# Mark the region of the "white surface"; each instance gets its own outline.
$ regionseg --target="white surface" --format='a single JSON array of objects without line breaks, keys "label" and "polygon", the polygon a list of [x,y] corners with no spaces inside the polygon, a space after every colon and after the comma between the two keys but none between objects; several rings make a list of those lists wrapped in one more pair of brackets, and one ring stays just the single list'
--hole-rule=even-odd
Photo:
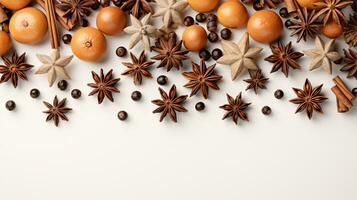
[{"label": "white surface", "polygon": [[[171,83],[163,89],[168,90],[174,82],[178,87],[180,94],[189,94],[190,90],[182,87],[186,80],[175,69],[168,73],[163,69],[152,69],[155,79],[151,80],[145,79],[143,86],[137,87],[132,83],[132,78],[122,76],[119,86],[121,93],[114,96],[116,103],[105,102],[99,106],[95,97],[87,97],[91,89],[85,85],[92,81],[90,71],[94,69],[97,73],[102,66],[107,71],[114,67],[116,77],[126,69],[120,62],[129,61],[129,57],[121,59],[115,56],[115,49],[128,41],[128,36],[107,37],[109,46],[108,59],[100,63],[85,63],[76,59],[69,68],[72,78],[69,89],[65,92],[59,90],[56,86],[48,88],[47,77],[33,74],[40,64],[35,57],[35,53],[46,53],[50,47],[49,42],[36,46],[17,45],[18,53],[27,52],[28,61],[36,66],[28,75],[30,80],[20,82],[18,89],[14,89],[10,83],[2,84],[0,88],[0,200],[74,200],[81,199],[92,200],[107,199],[139,200],[143,199],[162,200],[215,200],[219,199],[230,200],[240,199],[249,200],[334,200],[338,199],[353,200],[357,198],[357,158],[356,109],[346,114],[337,114],[335,98],[330,90],[333,78],[321,69],[311,72],[307,70],[308,58],[304,57],[301,62],[303,70],[291,71],[288,79],[280,72],[269,74],[272,64],[262,61],[270,52],[268,45],[251,44],[265,48],[258,64],[270,79],[267,89],[256,95],[251,91],[243,92],[244,99],[253,103],[249,112],[250,123],[240,122],[238,127],[230,120],[221,121],[224,111],[217,107],[226,103],[225,93],[236,95],[245,89],[247,74],[235,81],[230,81],[230,70],[228,66],[217,65],[217,69],[224,77],[219,92],[211,91],[209,100],[205,101],[207,110],[201,114],[193,109],[195,104],[203,98],[194,96],[184,105],[191,111],[178,114],[179,123],[175,124],[168,121],[160,124],[158,115],[150,113],[156,108],[150,101],[159,97],[157,89],[156,77],[161,74],[167,74]],[[314,86],[325,82],[323,91],[329,98],[328,102],[323,104],[325,115],[315,114],[310,122],[305,114],[294,114],[296,106],[287,101],[294,97],[291,87],[302,87],[305,78],[309,78]],[[46,123],[42,100],[51,101],[56,94],[60,97],[67,97],[69,106],[73,108],[73,112],[69,114],[70,122],[61,122],[58,129],[51,123]],[[8,112],[4,106],[7,99],[14,99],[17,104],[16,112]],[[83,94],[81,100],[74,100],[69,96],[72,88],[80,88]],[[130,99],[131,91],[140,90],[143,95],[143,100],[137,103]],[[120,122],[116,115],[119,110],[126,110],[129,114],[129,119],[125,122]],[[41,94],[40,99],[32,99],[29,95],[30,88],[40,88]],[[272,116],[267,117],[261,114],[261,108],[265,105],[270,105],[273,111]],[[276,100],[273,96],[274,91],[280,87],[285,93],[284,100]],[[294,47],[300,51],[311,46],[302,42]],[[70,54],[70,47],[63,45],[62,55]],[[243,31],[235,31],[235,42],[241,37]],[[334,75],[339,74],[345,79],[345,74],[338,72],[339,67],[334,67]],[[347,82],[350,87],[356,86],[356,80],[351,79]],[[186,62],[183,72],[191,69],[190,63]],[[197,62],[198,55],[189,54]],[[140,46],[133,51],[139,55]]]}]

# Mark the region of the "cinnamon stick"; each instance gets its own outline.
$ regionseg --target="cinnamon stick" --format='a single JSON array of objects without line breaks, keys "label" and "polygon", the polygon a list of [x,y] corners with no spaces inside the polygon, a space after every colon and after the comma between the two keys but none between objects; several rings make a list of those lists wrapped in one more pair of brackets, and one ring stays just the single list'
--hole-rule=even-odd
[{"label": "cinnamon stick", "polygon": [[57,27],[55,10],[54,3],[54,1],[52,0],[45,0],[46,11],[47,15],[49,30],[50,37],[51,41],[51,45],[53,49],[58,49],[59,45],[58,31]]},{"label": "cinnamon stick", "polygon": [[338,112],[343,113],[347,112],[350,110],[346,107],[348,106],[345,106],[336,96],[337,108]]},{"label": "cinnamon stick", "polygon": [[354,100],[356,98],[352,93],[350,89],[345,85],[342,79],[338,76],[333,79],[333,80],[336,85],[346,97],[350,101]]},{"label": "cinnamon stick", "polygon": [[[349,109],[351,109],[353,106],[352,102],[348,99],[340,89],[338,86],[333,86],[335,87],[331,87],[333,88],[331,89],[334,94],[335,94],[337,98],[340,103],[341,105],[341,103],[346,107]],[[339,110],[341,108],[340,104],[339,106]]]},{"label": "cinnamon stick", "polygon": [[[64,12],[59,9],[60,8],[55,7],[56,19],[61,25],[64,29],[69,30],[73,29],[74,26],[75,25],[70,22],[67,22],[67,19],[63,17]],[[36,0],[37,3],[44,9],[46,9],[45,1],[43,0]]]},{"label": "cinnamon stick", "polygon": [[286,7],[289,13],[293,13],[296,12],[298,8],[297,7],[296,1],[294,0],[284,0]]}]

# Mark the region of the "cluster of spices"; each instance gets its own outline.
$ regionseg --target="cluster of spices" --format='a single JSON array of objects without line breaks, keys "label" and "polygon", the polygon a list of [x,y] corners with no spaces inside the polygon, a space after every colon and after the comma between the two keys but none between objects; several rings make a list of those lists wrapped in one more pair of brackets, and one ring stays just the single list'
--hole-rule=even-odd
[{"label": "cluster of spices", "polygon": [[[306,56],[310,61],[309,70],[324,69],[328,74],[332,74],[333,68],[340,66],[340,71],[346,73],[348,78],[357,78],[357,53],[354,49],[357,44],[357,1],[347,0],[206,0],[58,0],[0,0],[0,52],[3,62],[0,66],[0,83],[9,82],[16,88],[21,80],[27,80],[27,75],[34,66],[26,62],[25,53],[17,53],[12,44],[13,40],[23,44],[32,45],[40,42],[49,34],[52,51],[50,55],[38,54],[37,58],[43,65],[36,67],[35,74],[46,74],[50,88],[57,82],[57,87],[61,90],[67,90],[70,78],[67,69],[74,57],[87,62],[99,62],[107,52],[107,36],[119,36],[121,32],[130,35],[129,47],[119,46],[116,51],[117,57],[130,57],[130,61],[123,62],[122,66],[127,69],[120,75],[133,77],[133,84],[140,86],[148,80],[153,79],[152,71],[155,65],[159,68],[165,68],[167,72],[179,74],[188,81],[183,87],[192,90],[189,95],[178,94],[176,84],[170,84],[171,88],[167,91],[159,87],[160,98],[151,102],[158,107],[152,113],[161,113],[160,122],[167,118],[177,123],[177,113],[189,111],[183,104],[193,96],[198,95],[208,100],[211,92],[220,90],[219,83],[224,77],[215,70],[217,64],[230,66],[232,80],[240,79],[246,73],[251,78],[243,80],[247,85],[246,90],[252,90],[257,96],[260,90],[267,89],[268,79],[256,63],[264,48],[250,46],[250,39],[262,45],[270,45],[271,54],[263,60],[272,64],[271,73],[280,72],[287,78],[292,71],[301,69],[299,60]],[[314,87],[307,78],[302,88],[291,88],[297,97],[289,101],[297,106],[296,113],[305,111],[310,120],[315,112],[323,113],[322,105],[327,99],[323,91],[323,84]],[[106,99],[114,103],[114,94],[120,92],[117,85],[120,80],[115,74],[113,69],[107,70],[92,71],[93,82],[87,84],[92,90],[88,96],[96,96],[99,105]],[[227,103],[219,107],[225,111],[223,119],[229,118],[237,124],[239,120],[248,121],[248,108],[254,104],[245,101],[243,93],[227,94]],[[342,113],[350,110],[356,97],[357,89],[351,89],[338,75],[331,79],[336,84],[331,90],[336,97],[337,111]],[[55,96],[52,102],[43,102],[47,116],[46,121],[53,121],[57,127],[62,119],[68,121],[67,114],[73,110],[66,105],[66,99],[61,99]],[[296,50],[291,42],[285,44],[280,40],[285,31],[290,33],[290,38],[296,38],[296,43],[314,41],[315,48],[301,51]],[[197,63],[191,62],[192,70],[181,72],[185,60],[190,60],[188,52],[196,52],[201,61]],[[343,55],[339,52],[335,44],[335,39],[343,37],[349,48],[343,50]],[[70,46],[74,55],[62,56],[59,50],[62,43]],[[131,93],[132,101],[140,101],[143,95],[139,90]],[[169,81],[165,74],[156,78],[159,85],[167,85]],[[80,89],[72,89],[71,94],[74,100],[82,97]],[[247,30],[237,39],[233,39],[233,29]],[[10,99],[5,105],[10,112],[16,108],[16,103]],[[128,117],[127,111],[119,111],[117,117],[124,122]],[[201,100],[195,105],[195,109],[201,112],[207,107]],[[86,18],[95,12],[97,24],[91,25]],[[41,92],[35,88],[30,91],[31,98],[38,98]],[[163,26],[159,28],[153,24],[153,18],[161,18]],[[261,110],[264,115],[271,115],[272,109],[265,105]],[[274,92],[275,98],[282,99],[285,93],[279,89]],[[185,9],[194,9],[196,16],[184,16]],[[208,49],[210,43],[220,43],[221,48]],[[178,36],[175,31],[180,27],[184,28],[183,36]],[[134,54],[131,49],[145,49],[139,54]],[[247,6],[253,6],[254,13],[248,13]],[[345,16],[346,10],[352,8],[351,16]],[[216,64],[208,65],[207,62],[212,58]]]}]

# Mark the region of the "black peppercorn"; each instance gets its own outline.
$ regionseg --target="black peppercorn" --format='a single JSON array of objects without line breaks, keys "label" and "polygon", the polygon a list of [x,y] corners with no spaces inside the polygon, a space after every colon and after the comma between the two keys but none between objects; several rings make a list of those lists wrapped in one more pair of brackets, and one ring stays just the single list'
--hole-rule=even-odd
[{"label": "black peppercorn", "polygon": [[66,90],[68,86],[68,82],[65,80],[60,80],[57,85],[57,87],[61,90]]},{"label": "black peppercorn", "polygon": [[260,0],[254,0],[253,5],[253,9],[257,11],[261,10],[264,8],[264,4],[263,6]]},{"label": "black peppercorn", "polygon": [[281,90],[279,89],[277,90],[276,90],[274,94],[275,98],[279,99],[283,98],[284,94],[285,93]]},{"label": "black peppercorn", "polygon": [[195,18],[196,18],[196,21],[201,22],[205,22],[206,20],[206,15],[203,13],[198,13]]},{"label": "black peppercorn", "polygon": [[119,57],[123,57],[127,55],[127,49],[125,47],[121,46],[117,48],[116,51],[116,55]]},{"label": "black peppercorn", "polygon": [[265,115],[270,115],[272,111],[270,107],[268,106],[264,106],[262,109],[262,113]]},{"label": "black peppercorn", "polygon": [[38,89],[34,88],[35,89],[31,89],[30,92],[30,96],[33,98],[38,98],[40,95],[40,91]]},{"label": "black peppercorn", "polygon": [[120,0],[112,0],[113,4],[118,7],[121,7],[123,3],[122,2],[124,1]]},{"label": "black peppercorn", "polygon": [[232,31],[230,29],[226,28],[225,28],[221,30],[221,37],[222,39],[229,40],[230,39],[232,35]]},{"label": "black peppercorn", "polygon": [[92,11],[93,10],[97,10],[100,6],[100,3],[97,1],[95,1],[91,6]]},{"label": "black peppercorn", "polygon": [[353,89],[352,91],[353,95],[357,97],[357,88],[353,88]]},{"label": "black peppercorn", "polygon": [[186,26],[190,26],[194,24],[194,20],[193,17],[189,16],[186,16],[184,19],[184,25]]},{"label": "black peppercorn", "polygon": [[211,56],[210,52],[206,49],[202,49],[201,51],[200,49],[199,56],[200,58],[206,61],[208,61],[211,57]]},{"label": "black peppercorn", "polygon": [[284,18],[288,18],[289,17],[289,13],[286,7],[284,7],[280,9],[279,12],[280,16]]},{"label": "black peppercorn", "polygon": [[110,6],[110,0],[99,0],[99,2],[102,7],[106,7]]},{"label": "black peppercorn", "polygon": [[140,91],[134,91],[131,95],[131,99],[134,101],[139,101],[141,99],[142,95]]},{"label": "black peppercorn", "polygon": [[16,103],[12,100],[10,100],[6,102],[6,109],[10,111],[13,111],[16,107]]},{"label": "black peppercorn", "polygon": [[217,21],[209,21],[207,24],[207,30],[212,32],[216,32],[217,30]]},{"label": "black peppercorn", "polygon": [[286,28],[288,28],[293,25],[295,24],[289,19],[287,20],[286,20],[284,24]]},{"label": "black peppercorn", "polygon": [[81,96],[81,91],[78,89],[73,89],[71,92],[71,94],[72,98],[77,99],[79,99]]},{"label": "black peppercorn", "polygon": [[216,15],[212,13],[208,15],[207,20],[210,21],[217,21],[218,19]]},{"label": "black peppercorn", "polygon": [[70,44],[72,39],[72,36],[69,34],[64,34],[62,37],[62,41],[66,44]]},{"label": "black peppercorn", "polygon": [[215,32],[210,32],[208,35],[208,40],[212,43],[217,42],[219,39],[219,37],[217,33]]},{"label": "black peppercorn", "polygon": [[123,111],[118,112],[118,115],[117,115],[119,119],[119,120],[123,121],[127,119],[128,115],[127,112]]},{"label": "black peppercorn", "polygon": [[205,104],[203,102],[199,102],[195,105],[195,109],[198,111],[203,111],[205,108]]},{"label": "black peppercorn", "polygon": [[160,75],[157,79],[157,83],[160,85],[166,85],[168,81],[168,78],[164,75]]},{"label": "black peppercorn", "polygon": [[219,49],[217,48],[213,50],[212,53],[212,58],[215,60],[217,60],[223,56],[223,52]]},{"label": "black peppercorn", "polygon": [[89,25],[89,21],[86,19],[82,19],[82,27],[88,27]]}]

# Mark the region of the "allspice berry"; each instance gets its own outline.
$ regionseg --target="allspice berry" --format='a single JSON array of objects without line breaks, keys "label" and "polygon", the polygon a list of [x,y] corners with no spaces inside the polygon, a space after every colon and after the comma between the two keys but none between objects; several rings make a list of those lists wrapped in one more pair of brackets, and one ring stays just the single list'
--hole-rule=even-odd
[{"label": "allspice berry", "polygon": [[217,11],[218,21],[224,26],[228,28],[241,28],[245,26],[246,25],[249,18],[249,15],[244,5],[239,1],[228,1],[221,4]]},{"label": "allspice berry", "polygon": [[197,25],[193,25],[191,26],[186,28],[184,32],[183,33],[182,38],[184,46],[190,51],[194,51],[195,52],[199,51],[205,47],[207,42],[207,34],[205,30],[202,26]]}]

